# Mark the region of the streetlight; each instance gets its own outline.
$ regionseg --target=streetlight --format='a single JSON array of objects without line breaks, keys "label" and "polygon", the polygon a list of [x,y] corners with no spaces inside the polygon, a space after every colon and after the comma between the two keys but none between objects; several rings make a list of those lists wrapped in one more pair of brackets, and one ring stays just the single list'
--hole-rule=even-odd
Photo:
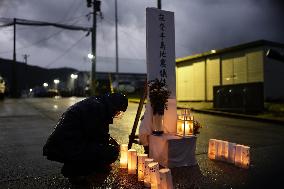
[{"label": "streetlight", "polygon": [[71,79],[77,79],[78,78],[78,74],[72,74],[70,75]]},{"label": "streetlight", "polygon": [[60,80],[58,79],[54,79],[55,89],[58,90],[58,85],[60,82]]},{"label": "streetlight", "polygon": [[73,85],[73,87],[72,85],[73,89],[72,92],[73,90],[73,95],[75,95],[75,81],[78,77],[78,74],[71,74],[70,77],[71,77],[71,81]]},{"label": "streetlight", "polygon": [[94,55],[90,53],[87,55],[90,60],[92,60],[94,57]]}]

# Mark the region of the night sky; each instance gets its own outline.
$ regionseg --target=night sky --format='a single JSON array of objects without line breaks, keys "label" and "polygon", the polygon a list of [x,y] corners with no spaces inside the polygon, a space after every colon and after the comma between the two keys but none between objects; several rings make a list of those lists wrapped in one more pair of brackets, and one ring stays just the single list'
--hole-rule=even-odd
[{"label": "night sky", "polygon": [[[261,39],[284,43],[284,3],[280,0],[162,0],[162,9],[175,12],[176,50],[176,57],[182,57],[214,49],[220,49]],[[91,70],[90,62],[87,58],[87,54],[91,51],[91,35],[86,36],[86,32],[78,31],[69,31],[58,28],[48,27],[17,26],[17,61],[23,61],[23,55],[28,53],[28,64],[49,68],[60,67],[69,67],[81,70]],[[156,0],[117,0],[118,6],[119,58],[138,59],[133,61],[129,60],[121,66],[120,72],[146,72],[146,65],[145,61],[146,53],[146,31],[145,26],[146,14],[146,7],[156,7]],[[89,27],[93,23],[85,16],[92,10],[86,7],[86,0],[0,0],[0,25],[7,23],[7,18],[18,18],[59,23]],[[103,17],[97,16],[97,57],[115,57],[114,0],[103,0],[101,9]],[[0,57],[12,59],[13,51],[13,27],[0,27]],[[115,64],[114,59],[107,59],[111,61],[101,63],[99,58],[97,64],[97,71],[115,71]]]}]

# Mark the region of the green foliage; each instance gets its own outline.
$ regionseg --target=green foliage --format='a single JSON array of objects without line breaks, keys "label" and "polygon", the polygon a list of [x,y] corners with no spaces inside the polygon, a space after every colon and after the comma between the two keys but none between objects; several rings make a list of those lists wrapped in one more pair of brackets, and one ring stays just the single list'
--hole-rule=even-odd
[{"label": "green foliage", "polygon": [[153,80],[151,80],[148,82],[149,92],[149,96],[151,105],[153,110],[153,114],[156,115],[156,114],[163,115],[164,115],[164,110],[167,109],[167,105],[168,99],[170,95],[170,91],[167,88],[165,81],[159,80],[157,78]]}]

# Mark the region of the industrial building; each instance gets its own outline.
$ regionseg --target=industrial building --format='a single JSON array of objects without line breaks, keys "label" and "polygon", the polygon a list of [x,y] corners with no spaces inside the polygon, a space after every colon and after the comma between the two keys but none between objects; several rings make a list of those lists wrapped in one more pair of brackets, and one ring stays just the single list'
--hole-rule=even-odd
[{"label": "industrial building", "polygon": [[[218,50],[211,50],[211,51],[182,58],[178,58],[176,61],[177,93],[177,100],[182,101],[214,101],[214,106],[220,104],[220,100],[223,100],[221,104],[227,108],[234,106],[228,102],[237,103],[239,99],[242,106],[258,97],[262,102],[267,101],[275,101],[284,99],[284,69],[284,62],[272,59],[265,56],[268,49],[273,49],[283,53],[284,48],[284,44],[262,40],[252,42]],[[223,99],[227,99],[227,103]]]}]

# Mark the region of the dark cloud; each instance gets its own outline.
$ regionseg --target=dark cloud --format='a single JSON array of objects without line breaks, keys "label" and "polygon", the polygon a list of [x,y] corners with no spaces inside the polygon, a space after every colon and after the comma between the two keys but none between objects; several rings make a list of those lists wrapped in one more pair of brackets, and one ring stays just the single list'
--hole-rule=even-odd
[{"label": "dark cloud", "polygon": [[[177,57],[187,56],[195,53],[199,53],[213,49],[219,49],[251,41],[262,39],[284,43],[284,25],[282,24],[284,16],[284,4],[283,0],[178,0],[162,0],[162,8],[175,12],[176,52]],[[50,65],[55,67],[66,66],[70,66],[79,69],[83,68],[90,69],[89,61],[85,57],[87,53],[91,51],[91,37],[89,36],[79,41],[85,33],[83,32],[63,31],[57,28],[47,27],[38,28],[21,26],[17,32],[17,47],[24,47],[18,51],[20,60],[22,53],[30,53],[30,63],[42,66]],[[15,17],[28,19],[79,25],[84,26],[91,26],[91,21],[88,21],[85,15],[93,10],[86,8],[86,0],[0,0],[0,17]],[[156,7],[157,0],[117,0],[118,4],[119,57],[130,58],[145,59],[146,55],[146,39],[145,19],[146,7]],[[115,40],[114,19],[115,13],[114,4],[115,0],[104,0],[101,7],[103,15],[103,20],[98,15],[97,26],[97,56],[102,56],[115,57]],[[1,44],[0,51],[0,56],[5,56],[9,58],[11,54],[1,54],[1,52],[7,50],[6,46],[11,47],[12,32],[12,28],[8,29],[0,29],[0,40]],[[72,46],[75,46],[69,52],[56,62],[51,62]],[[97,67],[107,70],[107,67],[102,68],[102,64]],[[145,64],[140,66],[145,70]],[[110,60],[107,65],[111,64]]]}]

